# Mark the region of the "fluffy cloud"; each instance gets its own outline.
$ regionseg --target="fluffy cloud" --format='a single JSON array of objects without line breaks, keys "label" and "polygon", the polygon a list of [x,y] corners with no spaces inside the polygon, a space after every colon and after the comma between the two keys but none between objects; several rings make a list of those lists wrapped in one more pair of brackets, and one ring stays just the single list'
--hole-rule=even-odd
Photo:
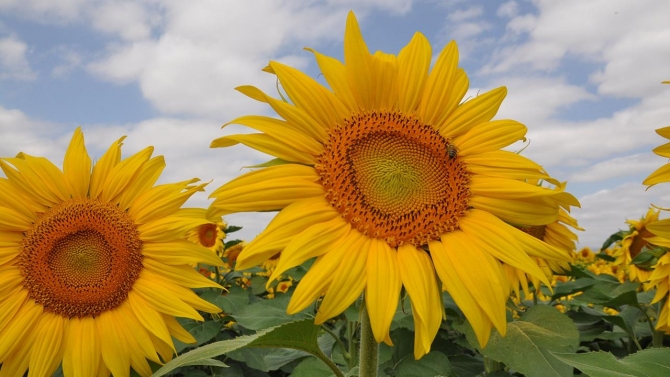
[{"label": "fluffy cloud", "polygon": [[580,226],[584,228],[585,232],[579,232],[580,245],[598,249],[610,235],[622,229],[628,229],[625,220],[630,219],[637,219],[643,216],[652,203],[658,205],[669,202],[670,195],[661,195],[659,190],[650,189],[646,191],[641,183],[629,182],[611,189],[603,190],[579,198],[583,208],[588,210],[575,209],[572,214],[579,222]]},{"label": "fluffy cloud", "polygon": [[11,36],[0,38],[0,80],[8,79],[21,80],[34,80],[37,76],[32,70],[26,58],[26,54],[28,47],[24,42],[20,40],[15,36],[11,35]]}]

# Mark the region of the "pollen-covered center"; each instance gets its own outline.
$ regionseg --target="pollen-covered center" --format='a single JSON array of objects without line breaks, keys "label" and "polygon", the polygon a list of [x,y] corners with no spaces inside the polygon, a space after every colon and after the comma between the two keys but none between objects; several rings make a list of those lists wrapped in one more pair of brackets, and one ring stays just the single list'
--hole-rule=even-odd
[{"label": "pollen-covered center", "polygon": [[450,140],[443,138],[433,126],[423,124],[415,117],[389,111],[374,111],[354,115],[333,130],[315,167],[321,178],[321,183],[326,190],[327,200],[357,229],[368,236],[383,239],[393,247],[406,243],[418,246],[439,238],[440,235],[457,229],[459,219],[468,208],[469,190],[469,175]]},{"label": "pollen-covered center", "polygon": [[24,287],[29,291],[29,296],[47,310],[68,318],[94,316],[116,307],[125,301],[142,269],[142,243],[136,226],[128,214],[112,204],[92,199],[71,199],[48,210],[35,223],[24,239],[20,255],[19,266],[24,279]]}]

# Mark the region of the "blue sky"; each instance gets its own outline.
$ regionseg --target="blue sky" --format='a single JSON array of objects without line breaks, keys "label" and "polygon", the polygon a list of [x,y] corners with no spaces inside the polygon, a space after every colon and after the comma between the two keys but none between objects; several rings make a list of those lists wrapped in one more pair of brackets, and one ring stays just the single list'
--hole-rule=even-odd
[{"label": "blue sky", "polygon": [[[586,231],[580,234],[581,244],[598,247],[609,234],[624,227],[625,218],[640,218],[652,202],[670,208],[670,190],[662,185],[646,191],[641,180],[666,161],[650,152],[664,141],[653,130],[670,124],[670,86],[659,83],[670,78],[670,2],[663,0],[633,2],[625,0],[447,1],[420,0],[240,1],[4,0],[0,2],[0,156],[12,156],[21,151],[50,158],[59,164],[74,128],[82,125],[91,155],[98,156],[116,139],[128,134],[123,152],[128,155],[150,144],[166,158],[168,166],[162,179],[166,182],[196,177],[211,182],[208,192],[245,171],[240,168],[267,160],[267,156],[242,147],[209,150],[210,140],[228,133],[248,132],[234,125],[221,131],[220,125],[243,114],[269,114],[268,109],[233,90],[238,85],[254,85],[274,94],[275,80],[260,70],[272,59],[296,66],[316,78],[319,73],[310,53],[302,49],[307,46],[341,59],[343,32],[347,11],[354,9],[370,49],[397,54],[417,30],[430,39],[435,55],[453,38],[458,42],[462,67],[470,74],[470,95],[506,84],[509,92],[497,118],[513,118],[527,125],[530,144],[523,153],[544,166],[555,178],[568,181],[568,188],[583,204],[572,212]],[[251,240],[272,217],[272,213],[229,215],[228,222],[245,227],[239,236]],[[206,194],[191,200],[190,205],[207,206]]]}]

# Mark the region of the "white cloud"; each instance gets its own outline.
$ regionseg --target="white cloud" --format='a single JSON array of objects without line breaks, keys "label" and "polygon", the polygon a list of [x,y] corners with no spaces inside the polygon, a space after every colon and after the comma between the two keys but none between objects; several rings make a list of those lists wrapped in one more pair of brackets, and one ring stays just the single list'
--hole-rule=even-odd
[{"label": "white cloud", "polygon": [[514,1],[509,1],[500,5],[497,10],[496,13],[497,16],[502,17],[510,18],[516,16],[518,12],[518,4]]},{"label": "white cloud", "polygon": [[601,118],[591,121],[563,121],[548,119],[543,122],[535,124],[534,128],[527,124],[531,130],[528,135],[533,141],[525,153],[531,157],[541,161],[548,166],[561,166],[565,168],[572,166],[586,166],[596,161],[633,153],[645,153],[664,142],[654,131],[659,128],[665,126],[670,118],[670,109],[667,105],[670,101],[670,91],[644,99],[639,104],[616,112],[610,117]]},{"label": "white cloud", "polygon": [[149,4],[144,4],[136,2],[124,1],[103,3],[90,12],[91,16],[91,25],[96,29],[105,32],[118,35],[122,38],[128,40],[140,40],[149,38],[151,35],[152,27],[158,25],[162,14]]},{"label": "white cloud", "polygon": [[570,174],[567,178],[569,182],[595,182],[613,178],[629,177],[638,175],[645,172],[650,173],[659,167],[663,164],[663,160],[651,152],[640,154],[635,154],[614,158],[594,164]]},{"label": "white cloud", "polygon": [[36,74],[31,68],[26,57],[26,53],[29,47],[15,36],[12,35],[4,38],[0,38],[0,79],[29,80],[34,80],[37,76]]},{"label": "white cloud", "polygon": [[447,19],[454,22],[461,22],[463,21],[481,17],[484,11],[483,6],[473,6],[466,9],[462,9],[454,11],[448,14]]},{"label": "white cloud", "polygon": [[598,85],[599,93],[622,97],[641,97],[649,93],[656,93],[660,91],[657,83],[666,78],[670,53],[667,47],[670,36],[667,17],[670,12],[670,2],[663,0],[650,0],[643,3],[620,0],[597,0],[591,1],[569,0],[562,1],[540,0],[535,3],[537,7],[537,15],[523,14],[512,18],[506,27],[510,34],[528,33],[528,40],[520,45],[512,44],[496,51],[491,62],[483,69],[485,73],[503,72],[526,66],[543,71],[554,70],[569,56],[600,64],[604,67],[592,73],[591,80]]},{"label": "white cloud", "polygon": [[52,69],[51,73],[53,77],[64,78],[71,72],[82,65],[83,58],[81,54],[77,51],[72,48],[65,46],[59,46],[54,49],[54,53],[58,56],[62,63],[56,66]]},{"label": "white cloud", "polygon": [[628,219],[637,219],[645,214],[651,203],[658,205],[669,202],[670,194],[660,194],[661,190],[652,189],[645,191],[645,187],[640,182],[628,182],[612,189],[602,190],[579,198],[583,209],[575,209],[572,214],[578,221],[580,226],[584,228],[585,232],[579,232],[579,246],[587,246],[598,249],[609,236],[619,230],[628,228],[624,221]]},{"label": "white cloud", "polygon": [[491,87],[506,86],[508,90],[508,94],[499,111],[497,117],[514,119],[525,124],[532,130],[543,128],[548,119],[554,118],[571,105],[583,101],[596,101],[597,97],[587,91],[582,87],[566,83],[564,79],[559,77],[523,76],[512,76],[493,80]]},{"label": "white cloud", "polygon": [[45,156],[49,158],[56,158],[57,161],[62,161],[62,154],[59,155],[58,150],[62,148],[64,144],[60,137],[65,127],[51,122],[43,121],[32,119],[21,111],[14,109],[7,109],[0,106],[0,146],[0,157],[12,157],[22,151],[34,155]]},{"label": "white cloud", "polygon": [[0,11],[9,12],[15,12],[38,22],[51,23],[63,23],[75,20],[79,18],[84,7],[90,2],[86,0],[60,0],[56,1],[48,0],[4,0],[0,2]]}]

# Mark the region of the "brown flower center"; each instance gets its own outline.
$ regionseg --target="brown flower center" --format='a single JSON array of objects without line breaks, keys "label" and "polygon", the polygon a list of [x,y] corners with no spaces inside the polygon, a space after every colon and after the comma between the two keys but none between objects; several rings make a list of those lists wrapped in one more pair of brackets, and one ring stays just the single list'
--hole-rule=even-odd
[{"label": "brown flower center", "polygon": [[332,131],[323,152],[319,157],[315,168],[326,191],[326,198],[352,226],[367,236],[383,239],[393,247],[407,243],[417,246],[439,239],[440,235],[457,229],[460,217],[464,215],[468,207],[469,191],[469,173],[455,152],[454,146],[431,126],[421,123],[417,118],[393,111],[374,111],[354,115]]},{"label": "brown flower center", "polygon": [[634,236],[633,240],[629,248],[631,259],[633,259],[641,252],[644,247],[648,245],[646,238],[652,237],[655,235],[648,231],[646,227],[642,227],[638,232],[638,234]]},{"label": "brown flower center", "polygon": [[538,226],[520,227],[519,229],[528,234],[540,240],[544,240],[544,238],[546,230],[546,225],[540,225],[542,226]]},{"label": "brown flower center", "polygon": [[94,316],[116,307],[125,301],[142,269],[142,245],[137,228],[128,214],[112,204],[92,199],[71,199],[52,208],[41,216],[24,238],[19,259],[19,267],[24,278],[24,286],[28,291],[30,297],[47,310],[68,318]]},{"label": "brown flower center", "polygon": [[205,247],[211,247],[215,245],[217,241],[217,233],[218,225],[211,223],[200,225],[199,229],[198,234],[200,244]]}]

